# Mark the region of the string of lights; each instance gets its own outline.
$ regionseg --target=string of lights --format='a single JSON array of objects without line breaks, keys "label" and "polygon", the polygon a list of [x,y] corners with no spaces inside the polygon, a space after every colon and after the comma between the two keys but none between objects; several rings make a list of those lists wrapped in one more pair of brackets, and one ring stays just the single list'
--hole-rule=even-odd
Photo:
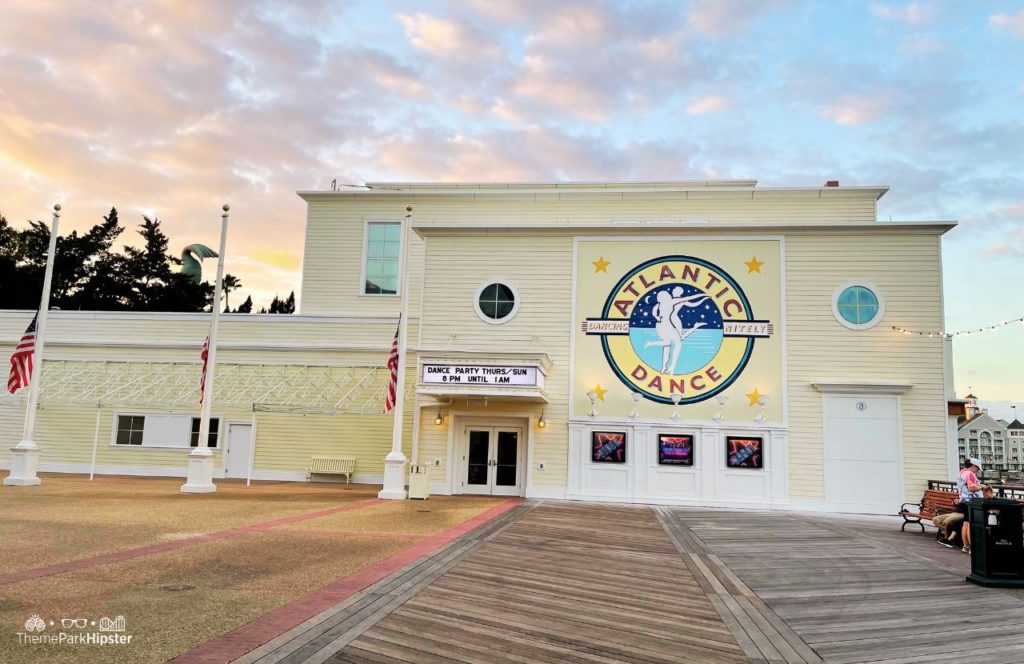
[{"label": "string of lights", "polygon": [[1008,320],[996,324],[984,327],[954,332],[936,331],[925,331],[913,330],[896,326],[892,326],[892,330],[905,335],[916,335],[920,336],[949,338],[995,331],[1013,323],[1019,323],[1024,325],[1024,317]]}]

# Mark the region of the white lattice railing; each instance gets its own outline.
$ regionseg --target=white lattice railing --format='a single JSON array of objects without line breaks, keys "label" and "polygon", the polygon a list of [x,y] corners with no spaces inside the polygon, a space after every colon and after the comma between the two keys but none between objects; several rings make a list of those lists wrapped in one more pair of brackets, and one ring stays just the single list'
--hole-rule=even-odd
[{"label": "white lattice railing", "polygon": [[[225,364],[218,363],[216,373],[214,401],[220,406],[234,406],[266,411],[374,414],[383,412],[388,372],[381,367],[360,366],[345,367],[285,365]],[[198,407],[200,364],[196,362],[102,362],[55,360],[44,363],[40,400],[41,405],[148,407],[164,409]],[[26,389],[13,396],[3,391],[0,402],[23,402]],[[406,392],[407,399],[414,393],[414,383]]]}]

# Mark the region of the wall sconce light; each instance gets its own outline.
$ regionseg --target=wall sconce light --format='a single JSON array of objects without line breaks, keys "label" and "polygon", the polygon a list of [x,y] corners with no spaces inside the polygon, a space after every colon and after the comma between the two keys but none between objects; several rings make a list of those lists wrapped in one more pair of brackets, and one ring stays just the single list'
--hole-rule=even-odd
[{"label": "wall sconce light", "polygon": [[729,397],[722,395],[717,395],[715,398],[719,406],[719,411],[713,415],[713,420],[717,422],[721,422],[723,418],[723,415],[720,409],[725,406],[729,399]]},{"label": "wall sconce light", "polygon": [[676,394],[672,394],[671,399],[676,409],[672,412],[671,418],[674,422],[678,421],[679,417],[678,406],[682,399],[682,395]]},{"label": "wall sconce light", "polygon": [[546,428],[547,424],[547,422],[544,416],[544,412],[543,410],[537,423],[538,428],[542,428],[540,429]]},{"label": "wall sconce light", "polygon": [[760,406],[761,410],[755,418],[755,421],[760,424],[764,422],[765,420],[764,410],[766,405],[769,400],[769,397],[765,395],[761,395],[757,400],[757,404]]},{"label": "wall sconce light", "polygon": [[629,415],[630,419],[637,419],[639,416],[638,405],[641,395],[639,392],[633,392],[631,395],[634,404],[633,409]]},{"label": "wall sconce light", "polygon": [[591,408],[589,416],[594,417],[598,414],[595,409],[596,401],[598,397],[597,392],[593,391],[587,392],[587,396],[591,403]]},{"label": "wall sconce light", "polygon": [[443,424],[444,420],[443,416],[440,410],[438,410],[436,415],[434,419],[434,424],[439,426]]}]

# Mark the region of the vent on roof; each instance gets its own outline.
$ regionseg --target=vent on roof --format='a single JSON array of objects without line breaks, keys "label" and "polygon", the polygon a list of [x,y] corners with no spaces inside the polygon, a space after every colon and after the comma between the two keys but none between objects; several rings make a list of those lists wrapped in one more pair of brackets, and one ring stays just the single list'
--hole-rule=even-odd
[{"label": "vent on roof", "polygon": [[839,187],[839,181],[837,180],[829,180],[827,181],[826,181],[824,186],[827,187]]}]

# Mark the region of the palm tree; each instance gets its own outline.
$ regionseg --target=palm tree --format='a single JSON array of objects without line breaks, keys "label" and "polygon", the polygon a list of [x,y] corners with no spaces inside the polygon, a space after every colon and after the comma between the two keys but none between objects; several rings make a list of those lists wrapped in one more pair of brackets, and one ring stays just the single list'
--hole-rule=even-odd
[{"label": "palm tree", "polygon": [[224,298],[226,311],[230,311],[230,308],[228,298],[230,291],[240,288],[243,285],[239,278],[229,274],[224,274],[222,282],[222,288],[224,292]]}]

